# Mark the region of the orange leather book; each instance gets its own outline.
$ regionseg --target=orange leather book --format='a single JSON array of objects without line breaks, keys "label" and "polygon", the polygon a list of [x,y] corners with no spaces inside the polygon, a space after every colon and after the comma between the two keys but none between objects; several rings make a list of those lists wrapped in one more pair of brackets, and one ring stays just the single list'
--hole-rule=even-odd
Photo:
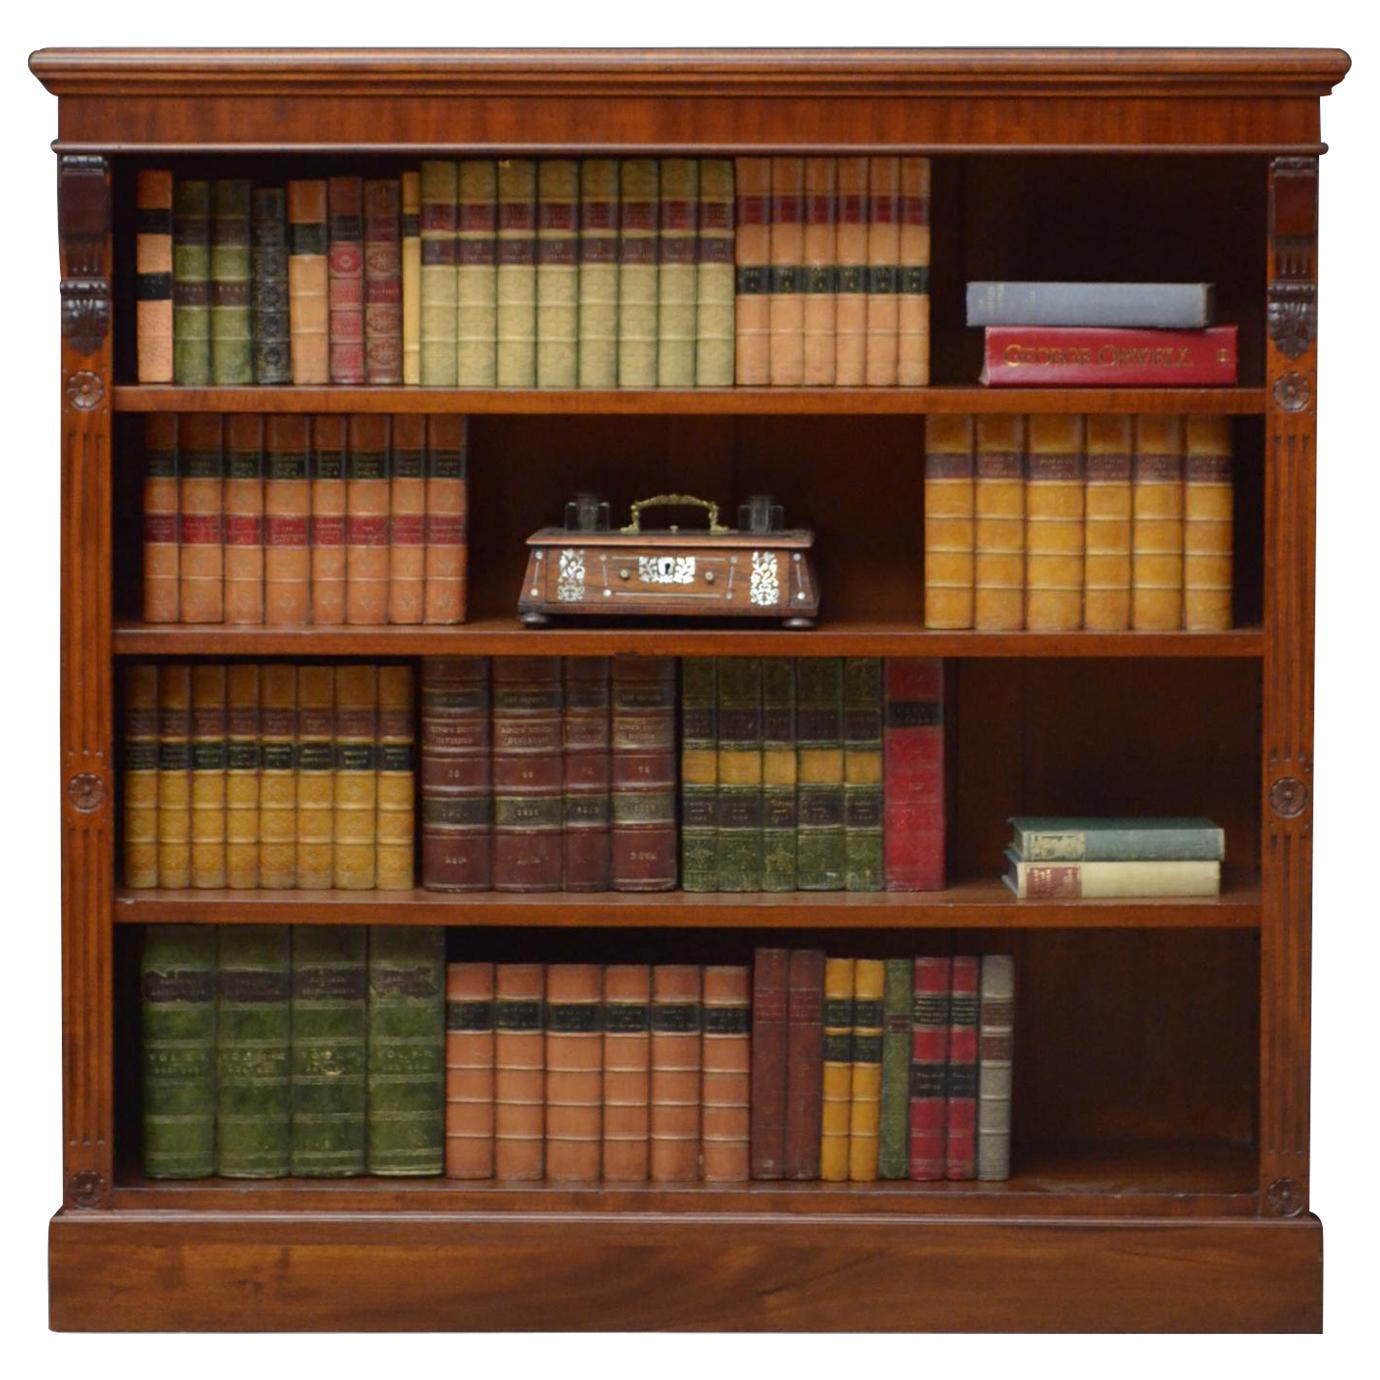
[{"label": "orange leather book", "polygon": [[124,884],[131,888],[155,888],[158,884],[159,846],[159,666],[152,664],[131,664],[124,669],[124,758],[122,778],[123,860]]},{"label": "orange leather book", "polygon": [[348,418],[342,414],[322,414],[311,418],[311,440],[308,472],[310,485],[310,622],[319,625],[339,625],[345,622],[346,559],[346,467]]},{"label": "orange leather book", "polygon": [[177,623],[179,616],[179,544],[178,415],[169,413],[149,413],[144,416],[143,452],[144,462],[143,509],[143,597],[144,621],[152,623]]},{"label": "orange leather book", "polygon": [[425,586],[424,621],[430,625],[465,622],[467,591],[467,419],[461,416],[433,415],[427,418],[425,473]]},{"label": "orange leather book", "polygon": [[843,157],[837,160],[836,181],[836,354],[835,381],[837,386],[857,387],[864,385],[866,374],[868,311],[867,287],[869,239],[868,216],[869,159],[865,157]]},{"label": "orange leather book", "polygon": [[169,169],[142,169],[136,175],[136,310],[137,378],[141,384],[173,382],[172,238],[173,174]]},{"label": "orange leather book", "polygon": [[260,667],[252,663],[231,663],[227,668],[226,885],[232,889],[253,889],[259,886],[260,701]]},{"label": "orange leather book", "polygon": [[802,268],[804,249],[804,159],[797,157],[776,157],[771,159],[769,333],[769,383],[774,386],[800,386],[804,375],[804,296],[802,290]]},{"label": "orange leather book", "polygon": [[900,254],[900,159],[889,156],[869,158],[868,222],[867,336],[865,378],[867,386],[896,386],[898,379],[898,316],[897,271]]},{"label": "orange leather book", "polygon": [[554,1182],[597,1182],[600,1178],[602,1142],[602,971],[599,964],[551,964],[546,969],[545,1050],[545,1177]]},{"label": "orange leather book", "polygon": [[762,158],[738,158],[735,163],[736,215],[735,258],[735,376],[738,386],[765,386],[770,379],[770,357],[771,159]]},{"label": "orange leather book", "polygon": [[931,253],[930,207],[931,167],[929,158],[901,157],[900,162],[899,241],[897,284],[897,384],[903,387],[923,387],[929,383],[930,345],[930,317],[929,272]]},{"label": "orange leather book", "polygon": [[1231,418],[1223,416],[1190,415],[1186,420],[1184,507],[1184,627],[1192,631],[1228,630],[1232,623],[1233,500]]},{"label": "orange leather book", "polygon": [[975,418],[973,502],[974,508],[973,627],[984,630],[1020,630],[1025,623],[1025,459],[1026,419],[1021,415],[993,414]]},{"label": "orange leather book", "polygon": [[224,499],[222,417],[217,414],[183,414],[179,420],[180,619],[184,623],[222,623],[224,612],[223,589],[224,567],[223,533]]},{"label": "orange leather book", "polygon": [[335,758],[333,840],[333,886],[343,889],[366,890],[375,888],[377,875],[376,820],[378,797],[377,746],[378,710],[378,666],[346,664],[335,666]]},{"label": "orange leather book", "polygon": [[835,377],[836,294],[835,289],[836,231],[835,223],[837,158],[813,157],[804,160],[804,197],[802,255],[803,384],[807,386],[831,386]]},{"label": "orange leather book", "polygon": [[1119,631],[1131,627],[1132,417],[1124,415],[1089,415],[1085,420],[1084,629],[1099,631]]},{"label": "orange leather book", "polygon": [[288,265],[290,340],[293,385],[326,385],[330,380],[329,361],[327,227],[327,185],[324,180],[290,181],[286,190],[290,253]]},{"label": "orange leather book", "polygon": [[1083,619],[1084,536],[1084,433],[1082,416],[1038,414],[1028,418],[1026,477],[1026,629],[1038,631],[1079,630]]},{"label": "orange leather book", "polygon": [[308,475],[308,418],[297,415],[269,415],[265,424],[265,454],[264,517],[265,622],[270,625],[299,626],[308,622],[310,561],[308,541],[311,502]]},{"label": "orange leather book", "polygon": [[296,848],[297,666],[268,662],[260,667],[259,863],[259,886],[266,889],[287,889],[296,886]]},{"label": "orange leather book", "polygon": [[423,621],[425,594],[425,476],[424,469],[426,417],[420,414],[402,414],[393,418],[389,529],[389,588],[388,621],[395,624],[417,624]]},{"label": "orange leather book", "polygon": [[745,966],[706,966],[703,971],[702,1101],[701,1152],[703,1178],[707,1182],[744,1182],[749,1179],[750,1159],[751,1060],[750,1037],[750,970]]},{"label": "orange leather book", "polygon": [[297,669],[296,828],[296,887],[311,889],[329,889],[334,883],[335,668],[328,664],[306,664]]},{"label": "orange leather book", "polygon": [[223,888],[226,882],[226,668],[223,663],[196,663],[191,670],[192,717],[191,774],[191,886],[200,889]]},{"label": "orange leather book", "polygon": [[379,625],[387,622],[389,595],[389,477],[390,417],[376,414],[354,414],[349,417],[348,428],[346,515],[346,555],[347,559],[346,624]]},{"label": "orange leather book", "polygon": [[541,964],[498,964],[495,976],[495,998],[494,1170],[496,1179],[512,1181],[536,1181],[543,1177],[544,1098],[544,1006],[545,972]]},{"label": "orange leather book", "polygon": [[965,629],[974,626],[974,543],[973,418],[965,415],[934,414],[925,419],[924,535],[925,626],[929,629]]},{"label": "orange leather book", "polygon": [[414,884],[414,854],[416,781],[415,770],[415,713],[414,673],[410,664],[379,666],[378,671],[377,780],[377,889],[394,891],[411,890]]},{"label": "orange leather book", "polygon": [[1136,630],[1176,630],[1183,626],[1184,417],[1146,414],[1135,417],[1135,450],[1133,458],[1132,583],[1132,627]]},{"label": "orange leather book", "polygon": [[157,669],[158,719],[158,783],[157,787],[158,887],[163,888],[185,888],[191,884],[191,669],[186,663],[161,663]]},{"label": "orange leather book", "polygon": [[495,970],[493,963],[467,962],[447,964],[446,1011],[445,1173],[448,1178],[474,1180],[494,1177],[495,1034],[494,1030]]},{"label": "orange leather book", "polygon": [[652,971],[650,1078],[649,1175],[652,1182],[688,1182],[700,1180],[701,1093],[701,970],[695,965],[656,965]]},{"label": "orange leather book", "polygon": [[262,624],[264,620],[264,422],[261,414],[229,414],[225,421],[225,517],[224,594],[225,622],[233,624]]},{"label": "orange leather book", "polygon": [[650,1084],[650,1024],[651,968],[646,965],[611,965],[604,968],[602,1178],[607,1182],[644,1182],[649,1176]]}]

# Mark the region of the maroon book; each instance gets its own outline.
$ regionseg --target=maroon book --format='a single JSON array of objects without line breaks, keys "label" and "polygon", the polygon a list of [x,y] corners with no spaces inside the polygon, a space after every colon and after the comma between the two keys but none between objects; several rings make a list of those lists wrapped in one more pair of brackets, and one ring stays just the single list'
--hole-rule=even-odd
[{"label": "maroon book", "polygon": [[560,657],[497,656],[492,660],[492,772],[494,799],[493,886],[498,891],[553,891],[562,889],[563,869],[563,733],[561,663]]},{"label": "maroon book", "polygon": [[328,280],[330,381],[334,384],[358,385],[365,383],[363,180],[356,177],[334,177],[328,180]]},{"label": "maroon book", "polygon": [[564,661],[564,888],[569,891],[605,891],[611,889],[610,796],[611,770],[610,665],[607,657],[567,657]]},{"label": "maroon book", "polygon": [[945,861],[946,822],[943,660],[936,658],[888,658],[885,663],[884,756],[884,848],[886,888],[895,891],[942,890],[946,884]]},{"label": "maroon book", "polygon": [[777,1180],[784,1177],[787,1087],[787,994],[789,953],[786,949],[760,948],[754,952],[751,1030],[750,1168],[752,1179]]},{"label": "maroon book", "polygon": [[370,385],[402,384],[402,298],[401,275],[400,183],[395,179],[366,180],[363,190],[364,228],[364,319],[366,380]]},{"label": "maroon book", "polygon": [[825,953],[821,950],[791,950],[788,965],[786,1062],[786,1105],[784,1151],[784,1177],[793,1180],[814,1180],[819,1179],[822,1097],[823,1020]]},{"label": "maroon book", "polygon": [[492,888],[491,841],[492,811],[489,660],[483,657],[426,657],[421,660],[421,743],[422,879],[424,888],[441,891],[480,891]]},{"label": "maroon book", "polygon": [[1231,386],[1237,382],[1237,326],[1217,326],[1199,330],[1180,330],[1084,327],[999,326],[985,328],[985,357],[980,382],[995,387],[1064,386]]},{"label": "maroon book", "polygon": [[977,1083],[979,958],[972,956],[954,956],[952,969],[947,1056],[945,1178],[952,1180],[968,1180],[976,1177],[976,1105]]},{"label": "maroon book", "polygon": [[909,1121],[910,1134],[909,1179],[920,1181],[939,1180],[945,1176],[946,1154],[946,1078],[950,1014],[951,959],[946,956],[916,957],[913,969]]},{"label": "maroon book", "polygon": [[674,658],[618,657],[612,662],[612,889],[624,891],[657,891],[674,889],[677,883],[676,762],[676,662]]}]

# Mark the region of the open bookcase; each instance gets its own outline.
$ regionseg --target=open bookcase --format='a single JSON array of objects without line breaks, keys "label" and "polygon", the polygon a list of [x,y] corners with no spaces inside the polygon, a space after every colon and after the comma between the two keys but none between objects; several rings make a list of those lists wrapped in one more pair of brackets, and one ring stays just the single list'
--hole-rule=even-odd
[{"label": "open bookcase", "polygon": [[[1322,1226],[1308,1211],[1312,686],[1319,102],[1349,66],[1335,50],[840,51],[836,52],[41,51],[30,66],[60,101],[57,149],[62,270],[62,642],[64,1202],[50,1229],[51,1319],[57,1329],[1317,1329],[1321,1323]],[[1013,952],[1019,973],[1013,1166],[1009,1182],[577,1186],[382,1179],[154,1181],[141,1177],[137,1104],[139,926],[249,922],[470,926],[472,941],[497,957],[573,952],[744,963],[763,942],[908,955],[946,931],[974,951]],[[930,893],[625,894],[129,891],[119,885],[118,669],[126,659],[486,656],[509,653],[950,657],[953,771],[947,889]],[[432,157],[802,154],[924,153],[933,163],[932,384],[922,388],[732,388],[551,391],[367,387],[184,388],[136,383],[133,319],[134,174],[143,167],[282,180],[300,168],[395,169]],[[142,413],[161,412],[457,413],[470,416],[470,621],[458,626],[276,627],[142,623],[136,447]],[[943,413],[1219,413],[1231,418],[1236,467],[1234,619],[1220,633],[925,631],[921,529],[925,415]],[[824,605],[818,627],[624,624],[523,629],[515,616],[526,538],[579,489],[600,489],[618,513],[669,477],[681,492],[737,498],[768,489],[815,531]],[[999,278],[1205,281],[1216,285],[1219,318],[1240,326],[1240,385],[1214,389],[982,389],[980,339],[963,325],[966,282]],[[1008,816],[1035,803],[1050,813],[1205,813],[1226,829],[1228,860],[1220,896],[1204,900],[1016,901],[997,881]]]}]

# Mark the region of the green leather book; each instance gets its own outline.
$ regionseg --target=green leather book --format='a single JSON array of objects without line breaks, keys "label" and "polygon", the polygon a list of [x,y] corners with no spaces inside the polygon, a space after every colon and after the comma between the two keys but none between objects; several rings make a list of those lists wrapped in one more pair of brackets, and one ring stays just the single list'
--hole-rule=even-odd
[{"label": "green leather book", "polygon": [[619,161],[610,159],[585,159],[580,164],[579,303],[578,386],[607,389],[617,387],[619,201]]},{"label": "green leather book", "polygon": [[796,675],[794,659],[787,657],[763,658],[762,761],[763,791],[763,891],[795,891],[797,884],[797,846]]},{"label": "green leather book", "polygon": [[458,279],[457,268],[458,166],[452,161],[424,161],[420,168],[420,381],[423,386],[454,387],[457,382]]},{"label": "green leather book", "polygon": [[149,1178],[197,1178],[215,1173],[215,999],[216,933],[214,927],[194,925],[154,925],[144,929],[140,960],[143,1170]]},{"label": "green leather book", "polygon": [[844,793],[847,891],[877,891],[884,890],[882,732],[882,662],[880,658],[853,657],[845,659],[844,672]]},{"label": "green leather book", "polygon": [[894,958],[885,961],[883,1009],[882,1069],[878,1177],[882,1179],[907,1179],[909,1171],[909,1110],[912,1039],[911,1015],[913,962],[908,958]]},{"label": "green leather book", "polygon": [[717,867],[720,892],[756,892],[762,889],[763,832],[762,767],[762,659],[754,657],[721,657],[718,669],[718,774]]},{"label": "green leather book", "polygon": [[569,389],[577,385],[579,282],[578,241],[579,163],[573,160],[550,159],[538,162],[536,251],[537,333],[536,381],[537,387]]},{"label": "green leather book", "polygon": [[280,187],[255,188],[251,200],[251,293],[254,381],[259,384],[287,384],[291,382],[291,369],[288,270],[288,247],[285,190]]},{"label": "green leather book", "polygon": [[497,271],[496,358],[496,386],[500,388],[532,388],[536,382],[536,162],[509,158],[498,163],[498,214],[496,244]]},{"label": "green leather book", "polygon": [[695,383],[699,163],[692,159],[663,159],[660,164],[657,384],[662,387],[691,388]]},{"label": "green leather book", "polygon": [[223,1177],[266,1178],[288,1175],[290,1167],[290,1012],[291,928],[278,925],[227,925],[219,927],[216,1030],[217,1093],[217,1141],[216,1172]]},{"label": "green leather book", "polygon": [[708,657],[682,658],[681,717],[681,868],[682,886],[685,891],[711,892],[718,891],[717,830],[718,793],[717,756],[718,745],[717,730],[718,658]]},{"label": "green leather book", "polygon": [[655,159],[624,159],[620,165],[618,387],[655,387],[657,380],[658,281],[658,165]]},{"label": "green leather book", "polygon": [[728,387],[734,384],[735,305],[734,166],[732,160],[708,159],[699,163],[699,201],[697,258],[696,385],[702,387]]},{"label": "green leather book", "polygon": [[368,930],[361,926],[294,926],[292,937],[291,1173],[301,1177],[340,1177],[364,1174],[366,1167],[365,1142],[367,1040]]},{"label": "green leather book", "polygon": [[223,386],[252,384],[254,380],[251,306],[250,181],[245,179],[217,179],[212,185],[212,214],[210,252],[210,305],[211,371],[213,384]]},{"label": "green leather book", "polygon": [[796,660],[797,688],[797,888],[801,890],[844,890],[846,879],[844,749],[843,658],[802,657]]},{"label": "green leather book", "polygon": [[459,164],[459,216],[457,236],[458,283],[458,381],[460,386],[493,388],[496,380],[497,298],[496,241],[497,196],[497,164],[489,160],[465,160]]},{"label": "green leather book", "polygon": [[388,1176],[440,1175],[443,1165],[445,936],[441,927],[375,926],[370,929],[369,954],[367,1166],[370,1174]]},{"label": "green leather book", "polygon": [[173,212],[173,295],[174,383],[183,386],[208,386],[211,380],[210,299],[210,182],[176,179],[174,185]]}]

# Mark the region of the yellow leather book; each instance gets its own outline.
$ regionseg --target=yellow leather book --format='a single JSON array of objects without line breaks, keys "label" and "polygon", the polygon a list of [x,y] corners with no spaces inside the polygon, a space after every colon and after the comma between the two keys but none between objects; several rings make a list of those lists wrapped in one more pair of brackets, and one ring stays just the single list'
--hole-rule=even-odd
[{"label": "yellow leather book", "polygon": [[403,385],[420,385],[421,240],[420,235],[421,197],[419,171],[406,171],[401,174],[401,260]]},{"label": "yellow leather book", "polygon": [[325,180],[290,181],[287,188],[287,213],[289,226],[290,254],[288,263],[290,346],[293,385],[329,384],[328,273],[327,250],[327,184]]},{"label": "yellow leather book", "polygon": [[378,668],[377,795],[377,887],[381,890],[410,890],[414,884],[414,811],[415,789],[414,748],[415,737],[413,672],[410,665],[385,665]]},{"label": "yellow leather book", "polygon": [[152,664],[127,665],[124,680],[124,767],[122,780],[124,884],[131,888],[152,888],[158,886],[159,716],[158,666]]},{"label": "yellow leather book", "polygon": [[226,851],[226,885],[233,889],[253,889],[259,886],[259,855],[260,667],[251,663],[235,663],[227,666]]},{"label": "yellow leather book", "polygon": [[226,884],[226,666],[219,663],[200,663],[192,666],[191,857],[191,886],[200,889],[219,889]]},{"label": "yellow leather book", "polygon": [[935,414],[926,418],[926,452],[924,490],[924,556],[925,626],[929,629],[965,629],[974,626],[974,546],[973,417],[965,415]]},{"label": "yellow leather book", "polygon": [[854,971],[852,1073],[849,1136],[848,1178],[855,1182],[870,1182],[877,1179],[879,1143],[885,963],[881,960],[857,959]]},{"label": "yellow leather book", "polygon": [[334,887],[355,890],[374,889],[376,880],[377,746],[378,667],[371,665],[337,665],[335,673]]},{"label": "yellow leather book", "polygon": [[536,386],[544,388],[575,388],[577,381],[579,282],[577,207],[579,203],[580,163],[567,159],[547,159],[537,163],[536,290]]},{"label": "yellow leather book", "polygon": [[1100,631],[1124,630],[1130,628],[1133,418],[1126,415],[1090,415],[1086,418],[1085,493],[1084,629]]},{"label": "yellow leather book", "polygon": [[837,298],[835,311],[836,339],[834,383],[838,386],[857,387],[864,384],[866,371],[868,316],[868,192],[869,158],[853,156],[838,159],[836,172],[835,239],[836,258],[835,285]]},{"label": "yellow leather book", "polygon": [[662,387],[689,388],[695,386],[695,362],[697,323],[697,268],[699,165],[695,159],[671,158],[660,161],[657,384]]},{"label": "yellow leather book", "polygon": [[531,160],[507,159],[498,162],[498,216],[496,240],[496,386],[500,388],[530,388],[536,384],[536,163]]},{"label": "yellow leather book", "polygon": [[1184,420],[1182,416],[1140,415],[1135,419],[1135,450],[1133,458],[1132,596],[1132,627],[1136,630],[1176,630],[1183,626],[1183,503]]},{"label": "yellow leather book", "polygon": [[853,999],[855,976],[854,959],[829,957],[825,964],[824,991],[821,1138],[820,1177],[823,1181],[842,1182],[848,1179],[852,1080]]},{"label": "yellow leather book", "polygon": [[804,298],[801,279],[804,248],[804,159],[797,157],[776,157],[771,159],[770,291],[769,296],[770,358],[769,382],[773,386],[800,386],[804,375]]},{"label": "yellow leather book", "polygon": [[188,664],[164,663],[158,667],[158,887],[163,888],[184,888],[191,885],[191,670]]},{"label": "yellow leather book", "polygon": [[898,297],[896,291],[896,278],[900,249],[899,221],[900,159],[889,156],[869,158],[868,205],[868,261],[865,382],[867,386],[895,386],[898,378]]},{"label": "yellow leather book", "polygon": [[334,746],[334,708],[335,670],[329,665],[310,665],[298,667],[297,702],[298,727],[296,764],[296,886],[309,889],[325,889],[333,886]]},{"label": "yellow leather book", "polygon": [[296,784],[295,777],[297,722],[297,667],[269,662],[260,667],[259,884],[264,889],[284,889],[296,886]]},{"label": "yellow leather book", "polygon": [[804,159],[804,201],[802,246],[803,340],[803,385],[808,386],[833,386],[835,379],[836,357],[836,299],[835,284],[836,232],[835,226],[837,159],[832,157],[812,157]]},{"label": "yellow leather book", "polygon": [[1028,418],[1026,473],[1026,629],[1038,631],[1077,630],[1083,625],[1084,501],[1083,417],[1075,415],[1040,415]]},{"label": "yellow leather book", "polygon": [[928,158],[904,157],[900,159],[899,250],[897,281],[897,384],[905,388],[928,385],[930,356],[930,316],[929,271],[931,252],[930,205],[931,183],[931,166]]},{"label": "yellow leather book", "polygon": [[1232,441],[1230,417],[1194,415],[1186,419],[1184,511],[1184,627],[1196,631],[1219,631],[1232,627],[1233,512]]},{"label": "yellow leather book", "polygon": [[1025,625],[1025,461],[1026,419],[1020,415],[992,414],[978,417],[975,422],[974,489],[974,580],[973,627],[985,630],[1019,630]]}]

